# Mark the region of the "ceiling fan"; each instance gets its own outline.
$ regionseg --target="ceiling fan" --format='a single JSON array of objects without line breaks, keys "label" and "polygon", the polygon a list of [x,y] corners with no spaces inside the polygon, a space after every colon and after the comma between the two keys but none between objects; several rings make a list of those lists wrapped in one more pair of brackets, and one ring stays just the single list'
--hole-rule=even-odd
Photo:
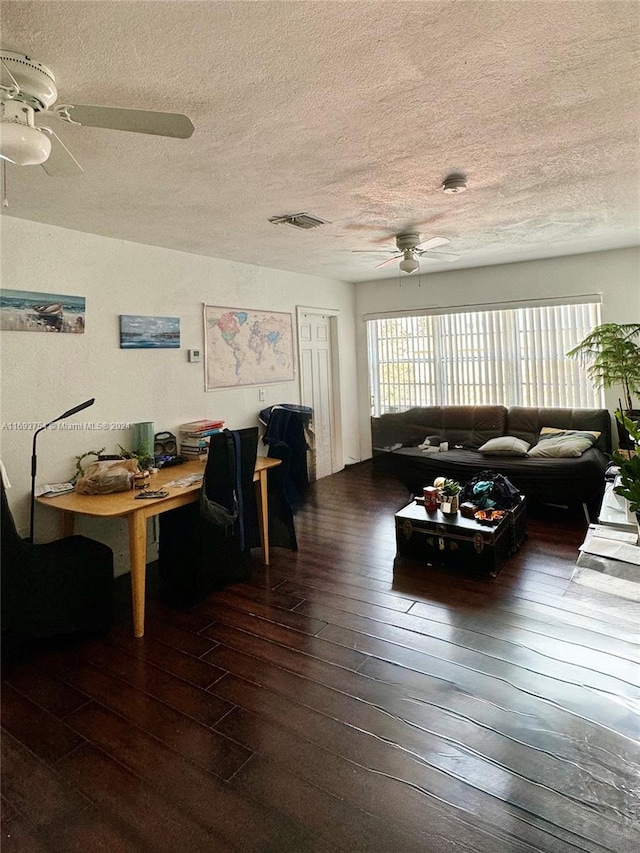
[{"label": "ceiling fan", "polygon": [[455,254],[431,251],[432,249],[450,242],[447,238],[436,236],[423,241],[420,240],[420,235],[416,233],[404,233],[396,235],[396,246],[399,253],[376,265],[376,270],[390,265],[401,259],[399,268],[406,273],[411,273],[419,269],[419,259],[424,258],[436,261],[456,262],[460,256]]},{"label": "ceiling fan", "polygon": [[71,125],[95,127],[179,138],[189,138],[195,130],[189,117],[180,114],[154,111],[96,106],[60,104],[55,106],[58,95],[54,74],[44,65],[23,54],[1,50],[0,55],[0,158],[20,166],[40,164],[49,176],[64,176],[78,174],[83,171],[80,165],[52,129],[35,123],[35,117],[40,115],[57,119]]}]

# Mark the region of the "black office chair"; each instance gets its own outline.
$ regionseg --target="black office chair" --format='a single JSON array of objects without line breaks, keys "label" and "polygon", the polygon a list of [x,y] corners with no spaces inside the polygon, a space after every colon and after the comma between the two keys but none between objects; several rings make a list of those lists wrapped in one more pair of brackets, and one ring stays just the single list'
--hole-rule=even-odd
[{"label": "black office chair", "polygon": [[[160,515],[159,558],[159,572],[163,582],[163,593],[168,602],[180,605],[194,604],[204,600],[211,592],[228,584],[249,580],[252,566],[250,548],[260,546],[257,506],[253,478],[257,453],[258,428],[249,428],[235,431],[228,430],[211,436],[203,486],[208,499],[224,509],[218,522],[211,514],[206,518],[200,505],[196,503]],[[224,511],[238,514],[233,521],[223,519]]]},{"label": "black office chair", "polygon": [[19,536],[7,501],[5,489],[2,483],[1,496],[1,604],[3,641],[34,639],[78,632],[102,633],[109,628],[112,613],[114,580],[112,551],[106,545],[78,535],[48,543],[35,545]]}]

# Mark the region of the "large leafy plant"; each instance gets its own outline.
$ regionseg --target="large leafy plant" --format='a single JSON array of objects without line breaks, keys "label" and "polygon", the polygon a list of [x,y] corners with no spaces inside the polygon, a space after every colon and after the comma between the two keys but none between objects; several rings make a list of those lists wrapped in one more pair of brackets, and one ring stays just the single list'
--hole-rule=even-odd
[{"label": "large leafy plant", "polygon": [[622,386],[624,401],[628,411],[633,410],[632,395],[640,396],[640,323],[619,324],[607,323],[596,327],[578,344],[565,354],[569,357],[577,357],[586,368],[588,375],[597,387]]},{"label": "large leafy plant", "polygon": [[629,501],[631,512],[640,513],[640,426],[618,410],[615,415],[618,420],[626,429],[635,447],[635,454],[632,456],[633,450],[628,456],[620,453],[614,453],[613,458],[620,471],[620,480],[618,485],[614,487],[614,491]]}]

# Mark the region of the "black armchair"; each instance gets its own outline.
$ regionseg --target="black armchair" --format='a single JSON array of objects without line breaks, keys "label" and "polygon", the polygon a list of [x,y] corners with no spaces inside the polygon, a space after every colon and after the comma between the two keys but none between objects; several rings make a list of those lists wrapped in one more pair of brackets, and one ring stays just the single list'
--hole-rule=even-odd
[{"label": "black armchair", "polygon": [[111,620],[114,580],[112,551],[106,545],[78,535],[68,537],[50,543],[35,545],[19,537],[2,483],[1,492],[1,584],[2,638],[7,641],[43,638],[75,632],[101,633],[107,630]]}]

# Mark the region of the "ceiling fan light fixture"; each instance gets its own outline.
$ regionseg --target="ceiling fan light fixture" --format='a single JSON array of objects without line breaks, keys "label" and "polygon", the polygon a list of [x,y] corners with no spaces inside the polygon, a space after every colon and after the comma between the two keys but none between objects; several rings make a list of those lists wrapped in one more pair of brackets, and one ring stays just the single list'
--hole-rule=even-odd
[{"label": "ceiling fan light fixture", "polygon": [[399,265],[400,270],[407,273],[411,273],[419,269],[419,263],[410,251],[406,249],[404,258]]},{"label": "ceiling fan light fixture", "polygon": [[444,179],[442,186],[443,192],[446,194],[457,194],[466,191],[467,185],[466,177],[461,174],[451,174]]},{"label": "ceiling fan light fixture", "polygon": [[48,135],[35,126],[33,116],[33,109],[27,105],[19,102],[6,101],[2,105],[2,117],[0,121],[0,158],[19,166],[36,165],[41,165],[49,158],[51,151],[51,141]]}]

